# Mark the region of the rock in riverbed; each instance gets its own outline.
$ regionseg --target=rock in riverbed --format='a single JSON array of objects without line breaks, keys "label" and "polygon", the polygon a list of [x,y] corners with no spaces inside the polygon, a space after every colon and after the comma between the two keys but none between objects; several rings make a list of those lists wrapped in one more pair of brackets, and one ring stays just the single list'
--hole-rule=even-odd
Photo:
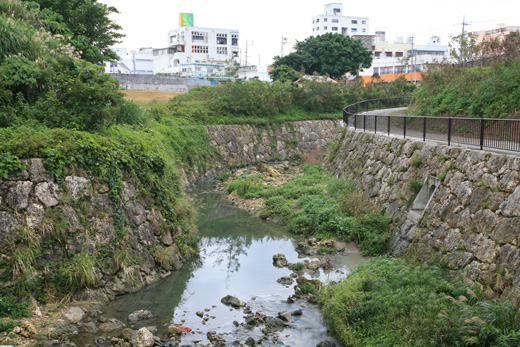
[{"label": "rock in riverbed", "polygon": [[221,299],[221,302],[226,305],[231,306],[236,309],[247,306],[246,305],[245,302],[244,302],[233,296],[229,295],[227,295]]}]

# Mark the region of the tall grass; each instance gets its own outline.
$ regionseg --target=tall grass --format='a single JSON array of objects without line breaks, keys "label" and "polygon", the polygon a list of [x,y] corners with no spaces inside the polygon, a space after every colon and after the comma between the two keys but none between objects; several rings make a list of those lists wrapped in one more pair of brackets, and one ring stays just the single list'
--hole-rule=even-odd
[{"label": "tall grass", "polygon": [[269,185],[262,176],[248,175],[247,179],[236,178],[226,183],[228,193],[234,193],[245,199],[260,198],[265,198],[265,206],[262,212],[263,217],[273,217],[288,224],[288,230],[296,234],[315,235],[326,238],[337,237],[345,240],[358,242],[364,255],[379,255],[385,251],[389,235],[389,220],[385,217],[384,213],[356,191],[356,182],[334,177],[319,165],[308,165],[303,168],[303,175],[294,178],[282,185],[275,187]]},{"label": "tall grass", "polygon": [[410,264],[401,259],[381,258],[369,264],[360,265],[344,281],[329,286],[320,293],[320,300],[325,318],[335,336],[344,344],[350,346],[515,346],[520,344],[520,313],[511,303],[486,300],[481,294],[468,288],[460,278],[448,280],[441,268],[430,264],[416,265]]}]

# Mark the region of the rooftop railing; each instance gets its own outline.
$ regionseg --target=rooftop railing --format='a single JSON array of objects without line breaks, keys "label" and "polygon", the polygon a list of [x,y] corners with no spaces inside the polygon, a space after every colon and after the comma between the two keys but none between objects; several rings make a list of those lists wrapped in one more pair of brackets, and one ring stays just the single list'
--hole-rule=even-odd
[{"label": "rooftop railing", "polygon": [[404,97],[377,99],[362,101],[348,106],[343,109],[343,120],[350,127],[368,132],[381,133],[405,138],[412,137],[425,140],[443,141],[450,145],[454,143],[471,146],[475,146],[481,149],[488,148],[515,151],[520,151],[520,120],[512,119],[479,118],[457,117],[439,117],[405,116],[397,114],[384,115],[370,114],[370,111],[393,108],[408,107],[412,97]]}]

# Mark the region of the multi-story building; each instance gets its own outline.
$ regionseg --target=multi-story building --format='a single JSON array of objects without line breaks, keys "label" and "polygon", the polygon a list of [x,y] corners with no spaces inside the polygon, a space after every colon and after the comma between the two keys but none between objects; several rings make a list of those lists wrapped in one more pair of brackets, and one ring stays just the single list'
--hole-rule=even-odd
[{"label": "multi-story building", "polygon": [[153,59],[152,48],[141,48],[137,51],[129,51],[125,48],[112,48],[119,57],[119,61],[105,63],[105,71],[108,73],[137,74],[144,74],[149,75],[153,74]]},{"label": "multi-story building", "polygon": [[472,36],[476,39],[476,44],[481,44],[483,41],[495,38],[503,38],[513,32],[520,32],[520,26],[510,26],[500,25],[497,29],[477,31],[471,32]]},{"label": "multi-story building", "polygon": [[154,73],[166,73],[210,76],[220,70],[224,66],[231,64],[239,63],[239,31],[231,29],[208,28],[193,26],[193,15],[188,22],[181,20],[181,26],[174,30],[168,32],[168,47],[154,50]]},{"label": "multi-story building", "polygon": [[312,35],[315,36],[321,35],[327,33],[339,33],[345,36],[362,35],[367,35],[369,22],[368,17],[344,16],[342,15],[343,3],[330,3],[324,6],[324,14],[317,15],[312,18]]},{"label": "multi-story building", "polygon": [[448,46],[442,45],[439,37],[433,35],[427,45],[415,45],[410,37],[405,44],[402,39],[398,39],[396,43],[380,42],[376,42],[373,47],[374,54],[372,66],[368,69],[363,70],[360,74],[365,81],[370,81],[374,75],[378,75],[378,78],[383,81],[391,81],[403,76],[411,81],[417,81],[422,79],[420,72],[425,71],[427,63],[439,62],[448,58]]}]

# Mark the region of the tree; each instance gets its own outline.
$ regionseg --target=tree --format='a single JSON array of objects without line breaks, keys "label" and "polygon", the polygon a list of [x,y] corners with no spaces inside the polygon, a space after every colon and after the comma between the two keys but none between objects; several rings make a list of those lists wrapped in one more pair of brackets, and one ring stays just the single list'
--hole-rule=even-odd
[{"label": "tree", "polygon": [[370,68],[372,61],[372,53],[362,45],[362,43],[358,40],[335,33],[328,33],[326,34],[308,38],[306,40],[299,42],[295,45],[295,52],[289,54],[283,57],[274,57],[275,61],[272,67],[276,68],[282,65],[286,65],[297,71],[303,70],[308,74],[313,74],[328,75],[333,78],[340,78],[348,72],[356,76],[361,68]]},{"label": "tree", "polygon": [[269,74],[273,80],[273,81],[288,82],[292,82],[296,81],[300,77],[298,73],[291,67],[287,65],[283,64],[272,69],[269,73]]},{"label": "tree", "polygon": [[59,34],[66,37],[70,37],[70,42],[76,49],[79,53],[81,58],[95,64],[101,65],[106,61],[118,60],[117,54],[109,48],[119,42],[124,35],[116,31],[123,29],[108,17],[112,13],[119,13],[115,7],[109,7],[94,0],[23,0],[29,3],[38,4],[40,8],[40,15],[47,25],[47,30],[54,34]]},{"label": "tree", "polygon": [[76,53],[64,37],[52,34],[44,29],[48,27],[34,3],[26,3],[15,0],[0,0],[0,75],[0,127],[14,127],[31,123],[52,127],[74,128],[79,130],[94,131],[105,128],[115,122],[119,108],[124,102],[123,97],[118,88],[118,83],[105,74],[103,67],[78,58]]},{"label": "tree", "polygon": [[463,33],[452,38],[449,44],[449,48],[450,56],[458,63],[463,65],[474,60],[476,55],[477,50],[475,45],[476,41],[473,35],[467,32],[463,32]]}]

